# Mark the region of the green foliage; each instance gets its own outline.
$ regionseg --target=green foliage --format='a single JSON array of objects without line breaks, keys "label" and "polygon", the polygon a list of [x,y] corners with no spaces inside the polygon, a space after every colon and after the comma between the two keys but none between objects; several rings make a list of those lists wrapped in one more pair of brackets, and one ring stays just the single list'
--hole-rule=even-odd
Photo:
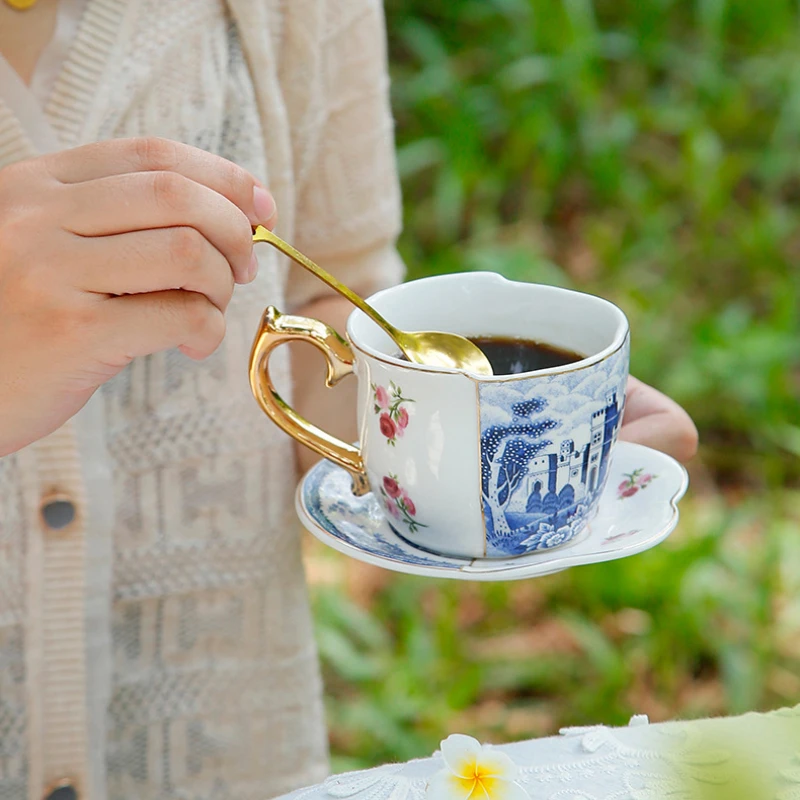
[{"label": "green foliage", "polygon": [[[642,555],[521,583],[472,585],[382,574],[384,583],[361,606],[352,601],[343,586],[358,586],[370,571],[360,566],[349,578],[315,590],[315,611],[325,672],[336,769],[428,755],[448,732],[465,732],[487,741],[506,741],[556,733],[561,726],[596,723],[625,724],[633,713],[648,713],[652,719],[688,718],[794,704],[800,692],[800,648],[796,642],[800,616],[800,492],[785,491],[745,502],[733,508],[719,497],[686,500],[679,532],[658,548]],[[343,556],[313,547],[312,561],[351,570]]]},{"label": "green foliage", "polygon": [[[428,754],[445,734],[458,730],[498,741],[554,733],[560,725],[602,721],[619,724],[640,710],[661,718],[771,707],[800,697],[800,650],[790,633],[800,620],[798,589],[800,501],[795,490],[800,476],[800,301],[800,15],[796,3],[783,0],[387,0],[399,159],[405,194],[406,227],[401,246],[412,276],[488,268],[514,278],[567,285],[609,297],[624,308],[633,323],[633,372],[683,402],[699,425],[704,450],[680,530],[668,543],[642,556],[516,585],[475,587],[392,576],[360,609],[339,585],[315,590],[320,648],[326,670],[332,740],[338,768]],[[313,551],[313,557],[345,568],[336,555]]]}]

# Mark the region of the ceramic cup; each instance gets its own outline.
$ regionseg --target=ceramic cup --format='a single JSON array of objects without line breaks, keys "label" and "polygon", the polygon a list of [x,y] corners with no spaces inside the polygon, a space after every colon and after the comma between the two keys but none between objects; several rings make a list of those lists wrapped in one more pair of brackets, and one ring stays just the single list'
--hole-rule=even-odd
[{"label": "ceramic cup", "polygon": [[[253,348],[249,376],[256,399],[269,416],[293,437],[353,473],[353,492],[376,494],[395,532],[416,546],[435,553],[475,558],[505,558],[563,545],[580,533],[597,509],[623,413],[629,361],[629,325],[623,312],[605,299],[550,286],[512,282],[492,273],[467,273],[420,279],[380,292],[369,303],[402,330],[441,330],[469,336],[509,337],[542,342],[586,356],[582,360],[561,367],[515,375],[483,377],[401,361],[396,344],[365,315],[356,310],[348,320],[346,341],[324,323],[267,309]],[[339,441],[304,420],[282,400],[269,379],[268,360],[274,347],[297,339],[315,344],[328,358],[328,386],[353,372],[358,380],[359,444],[352,445]]]}]

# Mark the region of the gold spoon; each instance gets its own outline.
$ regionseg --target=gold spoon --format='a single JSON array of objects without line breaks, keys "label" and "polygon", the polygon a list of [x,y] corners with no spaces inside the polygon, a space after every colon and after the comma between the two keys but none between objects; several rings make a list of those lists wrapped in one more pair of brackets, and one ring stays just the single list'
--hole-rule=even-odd
[{"label": "gold spoon", "polygon": [[275,234],[262,226],[257,226],[253,238],[254,243],[266,242],[272,245],[316,276],[366,314],[389,335],[408,359],[417,364],[443,367],[480,375],[493,375],[492,368],[484,353],[474,344],[466,338],[456,334],[432,331],[405,332],[394,327],[358,295]]}]

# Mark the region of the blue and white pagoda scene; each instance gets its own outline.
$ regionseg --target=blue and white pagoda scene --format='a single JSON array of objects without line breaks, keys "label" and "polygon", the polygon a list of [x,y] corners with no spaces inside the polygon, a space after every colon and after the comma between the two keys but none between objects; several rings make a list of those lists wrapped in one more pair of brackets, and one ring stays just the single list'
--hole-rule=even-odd
[{"label": "blue and white pagoda scene", "polygon": [[627,345],[601,364],[553,376],[543,376],[504,383],[483,383],[480,389],[481,419],[481,459],[482,499],[486,525],[488,556],[516,555],[561,545],[573,538],[585,527],[590,513],[605,485],[612,446],[618,435],[625,401]]}]

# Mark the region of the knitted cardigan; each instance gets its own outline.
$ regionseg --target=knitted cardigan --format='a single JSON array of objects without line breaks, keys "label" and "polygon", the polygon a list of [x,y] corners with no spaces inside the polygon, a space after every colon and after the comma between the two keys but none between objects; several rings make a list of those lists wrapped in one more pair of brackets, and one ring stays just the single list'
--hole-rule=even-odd
[{"label": "knitted cardigan", "polygon": [[[68,781],[84,799],[261,800],[322,779],[328,766],[320,683],[300,554],[298,526],[291,513],[295,475],[292,444],[260,412],[249,392],[247,366],[250,344],[265,305],[294,309],[323,292],[320,287],[264,245],[257,282],[238,289],[229,310],[227,337],[217,354],[199,365],[172,351],[138,360],[100,391],[77,417],[51,436],[0,462],[0,800],[40,800],[53,785]],[[364,293],[401,280],[402,269],[394,248],[400,216],[380,0],[192,0],[88,0],[71,48],[34,131],[15,110],[11,89],[0,83],[0,166],[35,155],[42,147],[65,148],[113,137],[159,135],[202,147],[244,165],[271,188],[279,205],[281,234]],[[41,511],[57,502],[73,504],[75,519],[63,528]],[[279,381],[288,381],[288,354],[279,352],[271,363]]]}]

